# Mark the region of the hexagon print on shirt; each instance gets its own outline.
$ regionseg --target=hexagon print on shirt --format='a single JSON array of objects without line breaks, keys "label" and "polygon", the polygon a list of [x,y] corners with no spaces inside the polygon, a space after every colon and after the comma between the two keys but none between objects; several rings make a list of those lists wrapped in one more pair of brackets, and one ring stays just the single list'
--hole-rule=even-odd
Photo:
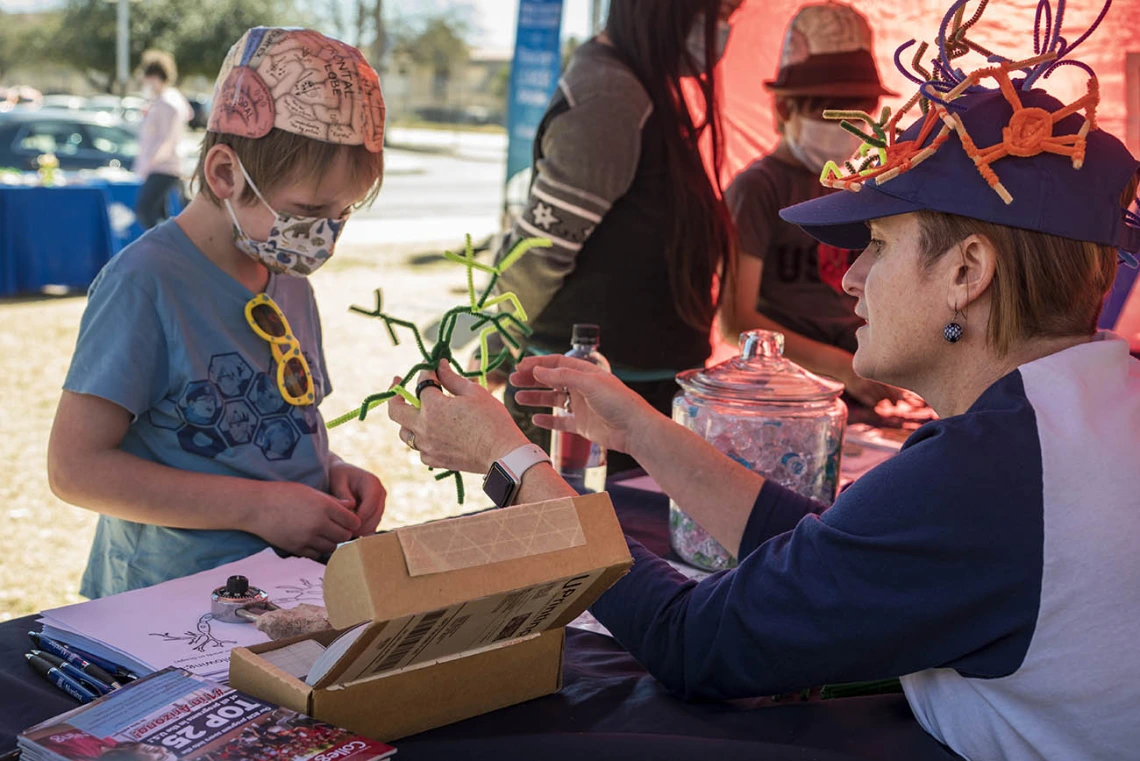
[{"label": "hexagon print on shirt", "polygon": [[188,452],[212,459],[228,449],[226,442],[216,430],[199,428],[190,424],[180,429],[177,435],[181,447]]},{"label": "hexagon print on shirt", "polygon": [[179,401],[178,406],[183,418],[188,424],[201,427],[210,426],[217,422],[221,412],[221,400],[217,391],[209,381],[204,380],[189,383]]},{"label": "hexagon print on shirt", "polygon": [[257,414],[247,401],[241,399],[226,403],[218,428],[230,448],[248,444],[253,440],[253,436],[259,421]]},{"label": "hexagon print on shirt", "polygon": [[254,443],[268,460],[275,461],[287,460],[291,458],[300,438],[300,434],[287,417],[282,416],[268,419],[263,421],[256,432]]},{"label": "hexagon print on shirt", "polygon": [[225,399],[236,399],[244,396],[254,375],[254,371],[246,360],[238,353],[216,355],[211,358],[208,370],[209,378]]},{"label": "hexagon print on shirt", "polygon": [[[187,452],[213,459],[224,453],[234,454],[245,448],[257,449],[267,461],[290,461],[303,438],[317,434],[323,424],[315,405],[293,406],[284,401],[276,382],[276,365],[271,362],[268,371],[256,370],[244,356],[235,352],[212,355],[206,373],[209,378],[188,383],[180,394],[163,400],[146,416],[153,427],[174,432],[180,448]],[[320,384],[319,375],[312,382]]]},{"label": "hexagon print on shirt", "polygon": [[284,412],[289,405],[283,398],[277,386],[276,377],[264,372],[258,372],[253,378],[247,394],[247,398],[259,415],[264,417]]}]

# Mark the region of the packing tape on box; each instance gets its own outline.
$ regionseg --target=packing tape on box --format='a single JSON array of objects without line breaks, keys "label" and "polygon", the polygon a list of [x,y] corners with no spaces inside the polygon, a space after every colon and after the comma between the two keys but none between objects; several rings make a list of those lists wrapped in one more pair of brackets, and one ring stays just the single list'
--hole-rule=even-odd
[{"label": "packing tape on box", "polygon": [[412,577],[461,569],[577,547],[585,544],[585,538],[573,499],[567,499],[496,510],[465,517],[458,521],[442,521],[395,530],[404,553],[409,573]]}]

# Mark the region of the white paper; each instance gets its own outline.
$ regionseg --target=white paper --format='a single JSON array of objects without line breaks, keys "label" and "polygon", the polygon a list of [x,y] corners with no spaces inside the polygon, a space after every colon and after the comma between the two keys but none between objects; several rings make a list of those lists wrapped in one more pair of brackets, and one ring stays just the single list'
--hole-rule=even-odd
[{"label": "white paper", "polygon": [[314,685],[329,672],[364,632],[368,624],[363,623],[339,636],[317,659],[303,677],[310,686]]},{"label": "white paper", "polygon": [[260,657],[265,661],[299,679],[304,680],[326,651],[325,647],[315,640],[302,640],[291,645],[264,653]]},{"label": "white paper", "polygon": [[199,676],[227,681],[230,651],[235,647],[256,645],[270,640],[251,623],[225,623],[214,620],[211,614],[211,593],[232,575],[245,575],[252,585],[264,589],[272,601],[287,609],[303,602],[323,604],[323,565],[304,558],[281,558],[270,548],[256,555],[210,570],[150,587],[44,612],[42,622],[55,629],[64,642],[69,642],[68,631],[81,634],[85,640],[103,646],[107,651],[126,654],[147,673],[171,666],[184,668]]}]

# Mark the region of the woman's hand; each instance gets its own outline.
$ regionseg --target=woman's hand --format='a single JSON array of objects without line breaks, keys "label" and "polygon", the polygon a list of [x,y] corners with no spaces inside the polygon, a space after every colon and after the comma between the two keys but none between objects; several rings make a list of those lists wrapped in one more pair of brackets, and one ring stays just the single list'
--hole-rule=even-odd
[{"label": "woman's hand", "polygon": [[[559,355],[525,358],[511,377],[511,383],[518,388],[515,401],[526,406],[569,409],[570,415],[536,414],[533,419],[536,425],[552,430],[576,433],[605,448],[630,453],[645,422],[659,414],[646,401],[611,374],[588,362]],[[534,390],[537,386],[550,390]],[[569,407],[565,406],[569,395]]]},{"label": "woman's hand", "polygon": [[[399,436],[404,442],[420,453],[422,463],[430,467],[474,473],[487,473],[495,461],[529,442],[515,424],[506,408],[492,394],[477,383],[460,376],[445,359],[439,366],[438,381],[447,393],[431,386],[424,388],[420,396],[422,407],[418,411],[399,396],[388,404],[388,417],[401,426]],[[425,373],[420,376],[420,381],[437,378],[435,374]]]}]

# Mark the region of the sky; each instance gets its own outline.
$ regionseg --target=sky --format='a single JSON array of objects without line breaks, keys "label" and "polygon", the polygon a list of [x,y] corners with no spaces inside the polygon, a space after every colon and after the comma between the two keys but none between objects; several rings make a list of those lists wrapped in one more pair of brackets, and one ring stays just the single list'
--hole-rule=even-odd
[{"label": "sky", "polygon": [[[513,47],[515,26],[518,4],[517,0],[386,0],[386,4],[396,12],[421,12],[427,9],[438,11],[467,8],[475,27],[472,42],[477,47],[508,49]],[[563,23],[563,37],[575,36],[582,40],[589,34],[591,0],[564,0]],[[13,12],[25,12],[61,6],[63,0],[0,0],[0,11]],[[349,8],[354,5],[353,0],[342,0]],[[137,3],[147,0],[132,0]]]}]

